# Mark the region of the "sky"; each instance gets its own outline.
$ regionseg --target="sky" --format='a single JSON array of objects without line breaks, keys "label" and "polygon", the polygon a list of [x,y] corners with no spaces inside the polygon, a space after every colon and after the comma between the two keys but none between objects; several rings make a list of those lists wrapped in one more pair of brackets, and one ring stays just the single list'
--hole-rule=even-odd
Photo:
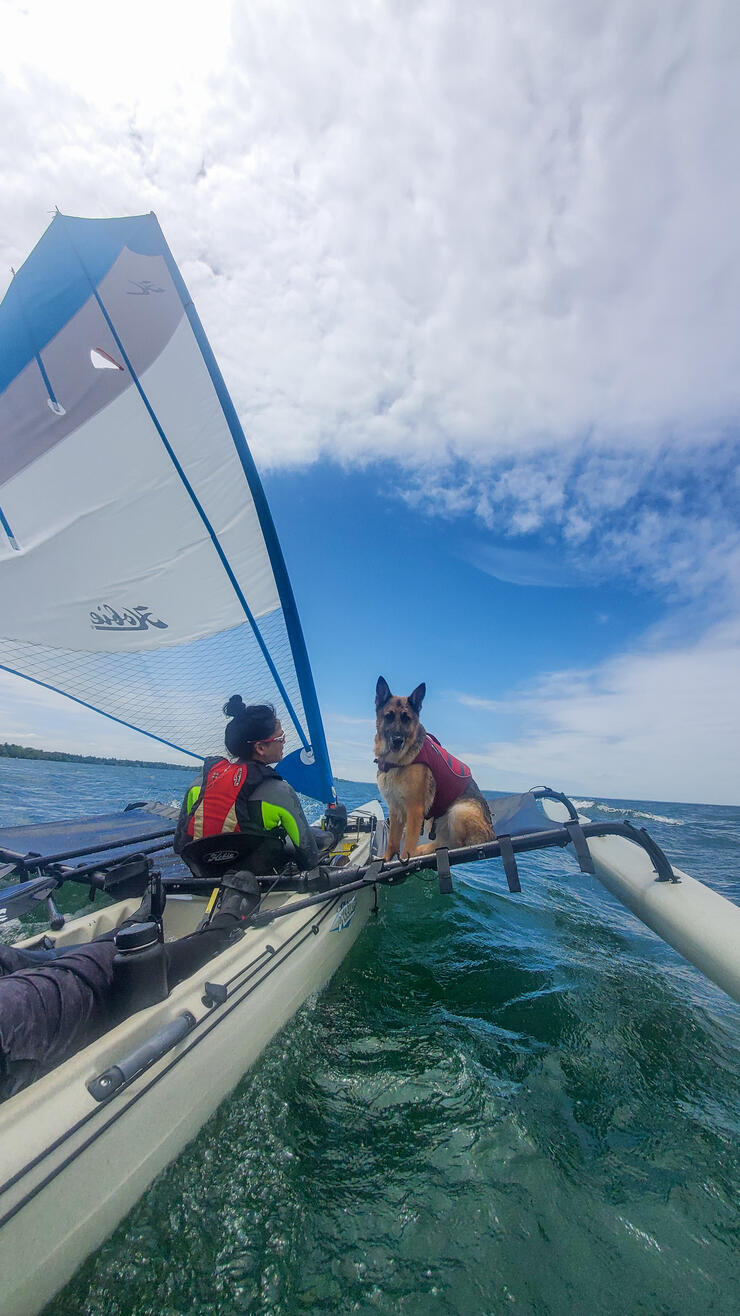
[{"label": "sky", "polygon": [[[426,681],[425,725],[468,763],[483,788],[517,790],[543,783],[588,796],[737,804],[740,784],[740,496],[738,418],[740,399],[740,10],[734,0],[681,0],[663,6],[625,0],[387,3],[210,2],[206,10],[129,0],[121,22],[102,21],[98,3],[0,0],[0,168],[0,294],[58,208],[71,215],[108,216],[155,210],[204,322],[266,487],[303,620],[335,771],[354,780],[372,780],[373,693],[380,672],[398,694]],[[160,759],[160,747],[5,675],[0,677],[0,741]]]}]

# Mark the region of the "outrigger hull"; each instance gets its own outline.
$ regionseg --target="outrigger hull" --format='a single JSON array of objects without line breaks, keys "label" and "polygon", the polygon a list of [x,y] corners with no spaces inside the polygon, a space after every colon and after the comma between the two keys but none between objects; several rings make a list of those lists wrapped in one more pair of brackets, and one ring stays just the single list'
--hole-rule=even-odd
[{"label": "outrigger hull", "polygon": [[[164,1167],[178,1155],[299,1007],[328,981],[355,941],[375,903],[375,888],[367,887],[280,918],[267,927],[255,929],[174,990],[165,1001],[138,1013],[0,1107],[0,1273],[3,1278],[3,1316],[34,1316],[61,1288],[90,1253],[104,1241]],[[107,1101],[96,1101],[86,1085],[144,1041],[183,1020],[183,1039]],[[90,938],[134,911],[134,900],[67,924],[56,944]],[[168,936],[182,936],[198,923],[205,901],[197,896],[169,896],[165,917]],[[367,863],[372,834],[358,832],[352,862]],[[204,1002],[207,981],[226,987],[226,1000],[208,1007]],[[383,821],[381,806],[372,802],[361,811]],[[275,898],[285,908],[300,895]]]},{"label": "outrigger hull", "polygon": [[[621,836],[594,836],[587,841],[596,876],[603,886],[641,921],[735,1000],[740,1002],[740,908],[719,894],[674,866],[675,881],[658,881],[648,853]],[[543,808],[556,821],[561,821],[566,811],[555,802],[543,800]],[[583,824],[591,821],[584,815],[580,815]]]}]

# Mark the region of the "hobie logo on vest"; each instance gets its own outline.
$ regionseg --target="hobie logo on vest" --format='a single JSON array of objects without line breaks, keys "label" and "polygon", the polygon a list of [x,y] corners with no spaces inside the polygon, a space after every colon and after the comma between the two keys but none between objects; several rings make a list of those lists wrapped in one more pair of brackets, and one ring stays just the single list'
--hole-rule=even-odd
[{"label": "hobie logo on vest", "polygon": [[159,629],[168,629],[168,624],[154,616],[150,608],[144,605],[137,605],[131,608],[124,608],[120,613],[109,604],[99,605],[97,611],[90,611],[90,620],[93,629],[104,631],[112,630],[121,631],[144,631],[150,628]]},{"label": "hobie logo on vest", "polygon": [[244,776],[244,768],[241,766],[239,766],[233,776],[233,784],[234,788],[238,788],[240,786]]}]

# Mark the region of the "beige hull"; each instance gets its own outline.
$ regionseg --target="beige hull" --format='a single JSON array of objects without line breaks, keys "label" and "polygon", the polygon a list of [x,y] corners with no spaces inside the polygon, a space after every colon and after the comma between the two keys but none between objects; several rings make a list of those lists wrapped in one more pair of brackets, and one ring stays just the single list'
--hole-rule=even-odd
[{"label": "beige hull", "polygon": [[[309,996],[325,985],[361,931],[376,900],[373,889],[364,889],[279,919],[269,927],[252,931],[172,992],[167,1000],[137,1014],[0,1107],[0,1267],[3,1316],[34,1316],[65,1283],[86,1257],[102,1243],[164,1167],[185,1147],[278,1031]],[[106,1103],[95,1102],[85,1084],[184,1011],[191,1011],[197,1022],[180,1043]],[[105,930],[134,910],[133,900],[69,924],[56,941],[73,943]],[[166,935],[173,938],[193,929],[202,914],[203,902],[193,897],[169,897],[166,913]],[[205,981],[228,985],[227,1000],[209,1010],[202,1002]],[[360,832],[351,863],[366,861],[369,834]],[[373,803],[362,810],[382,818],[380,806]]]}]

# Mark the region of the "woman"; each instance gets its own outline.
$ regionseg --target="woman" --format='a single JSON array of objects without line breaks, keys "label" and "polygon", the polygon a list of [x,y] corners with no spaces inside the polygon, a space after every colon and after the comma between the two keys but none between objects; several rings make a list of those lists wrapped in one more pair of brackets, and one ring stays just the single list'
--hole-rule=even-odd
[{"label": "woman", "polygon": [[[231,758],[207,758],[199,777],[188,791],[182,807],[172,846],[179,855],[189,842],[224,833],[238,832],[254,838],[255,847],[248,864],[256,874],[268,874],[293,859],[301,870],[314,868],[319,861],[319,850],[295,791],[273,768],[283,757],[285,736],[273,706],[265,704],[245,706],[241,696],[233,695],[224,706],[224,714],[231,719],[225,730],[225,746]],[[292,850],[286,848],[286,840],[292,843]]]}]

